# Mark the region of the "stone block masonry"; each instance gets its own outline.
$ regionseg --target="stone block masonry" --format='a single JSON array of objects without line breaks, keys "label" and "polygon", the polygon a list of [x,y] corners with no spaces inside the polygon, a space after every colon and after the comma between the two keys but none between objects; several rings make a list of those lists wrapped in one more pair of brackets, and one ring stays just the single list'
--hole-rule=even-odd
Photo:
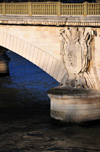
[{"label": "stone block masonry", "polygon": [[[61,53],[61,44],[62,42],[61,31],[68,31],[73,26],[72,30],[73,29],[78,29],[81,33],[81,29],[84,28],[87,34],[89,31],[92,36],[93,33],[93,40],[91,39],[92,41],[91,46],[88,45],[88,49],[91,47],[92,52],[92,58],[90,61],[90,67],[86,73],[84,73],[85,78],[86,77],[89,87],[92,88],[100,89],[100,74],[99,76],[100,70],[100,57],[99,59],[100,53],[99,54],[100,31],[99,27],[100,21],[100,17],[98,16],[92,17],[94,16],[89,16],[85,17],[79,16],[76,17],[68,16],[55,17],[37,16],[28,17],[24,16],[11,16],[7,15],[9,16],[0,16],[0,45],[22,56],[35,64],[41,68],[56,79],[57,81],[61,82],[62,79],[66,73],[66,68],[64,64],[63,63],[63,59]],[[81,58],[79,57],[76,66],[80,64],[79,69],[81,66]],[[81,46],[83,46],[82,41],[84,40],[80,40],[81,44]],[[73,30],[73,34],[74,34],[76,30]],[[86,51],[83,51],[84,56]],[[80,46],[77,45],[78,49]],[[79,52],[78,56],[80,56]]]}]

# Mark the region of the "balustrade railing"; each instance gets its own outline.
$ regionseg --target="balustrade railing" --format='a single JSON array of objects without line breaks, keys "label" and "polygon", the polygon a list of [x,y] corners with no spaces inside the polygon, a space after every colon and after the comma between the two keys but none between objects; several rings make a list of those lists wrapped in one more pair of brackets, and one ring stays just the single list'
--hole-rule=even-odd
[{"label": "balustrade railing", "polygon": [[85,16],[90,15],[100,15],[100,3],[90,3],[86,2],[82,3],[68,3],[52,2],[29,2],[25,3],[0,3],[0,14],[4,15],[8,14],[9,15],[30,15],[28,16],[37,15],[59,15],[57,16],[64,15],[81,15]]}]

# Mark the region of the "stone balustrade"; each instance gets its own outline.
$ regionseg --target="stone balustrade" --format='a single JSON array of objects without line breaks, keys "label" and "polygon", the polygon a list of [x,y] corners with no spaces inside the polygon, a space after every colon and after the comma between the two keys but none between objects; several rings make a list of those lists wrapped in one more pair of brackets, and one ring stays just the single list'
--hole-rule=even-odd
[{"label": "stone balustrade", "polygon": [[65,15],[81,15],[85,16],[90,15],[100,15],[100,3],[86,3],[88,2],[80,3],[68,3],[52,2],[28,2],[23,3],[0,3],[0,14],[4,15],[8,14],[13,15],[30,15],[28,16],[37,15],[58,15],[56,16]]}]

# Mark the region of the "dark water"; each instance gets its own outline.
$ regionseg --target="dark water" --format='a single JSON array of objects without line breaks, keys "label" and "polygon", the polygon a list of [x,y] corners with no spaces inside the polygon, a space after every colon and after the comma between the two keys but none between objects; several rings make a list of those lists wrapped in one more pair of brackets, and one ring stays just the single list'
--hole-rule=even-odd
[{"label": "dark water", "polygon": [[10,77],[0,78],[0,152],[34,152],[38,151],[47,152],[51,151],[56,152],[100,152],[100,122],[95,122],[91,124],[83,126],[84,125],[73,125],[59,126],[55,125],[51,122],[50,115],[50,102],[48,97],[46,91],[51,88],[59,84],[52,78],[34,65],[26,60],[15,54],[11,52],[7,52],[8,56],[11,58],[10,65]]}]

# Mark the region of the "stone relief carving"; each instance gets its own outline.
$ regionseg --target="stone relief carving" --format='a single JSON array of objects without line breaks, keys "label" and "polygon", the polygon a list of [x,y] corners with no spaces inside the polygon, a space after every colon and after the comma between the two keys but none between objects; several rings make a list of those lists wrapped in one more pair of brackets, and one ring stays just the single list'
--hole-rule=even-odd
[{"label": "stone relief carving", "polygon": [[62,79],[61,84],[61,85],[65,85],[75,87],[79,87],[88,88],[87,82],[85,77],[84,74],[85,72],[89,71],[90,63],[90,62],[92,59],[91,43],[93,39],[91,35],[91,31],[90,29],[80,28],[71,27],[66,30],[61,29],[60,32],[60,36],[61,34],[62,39],[60,47],[60,55],[61,53],[63,63],[66,69],[66,73]]}]

